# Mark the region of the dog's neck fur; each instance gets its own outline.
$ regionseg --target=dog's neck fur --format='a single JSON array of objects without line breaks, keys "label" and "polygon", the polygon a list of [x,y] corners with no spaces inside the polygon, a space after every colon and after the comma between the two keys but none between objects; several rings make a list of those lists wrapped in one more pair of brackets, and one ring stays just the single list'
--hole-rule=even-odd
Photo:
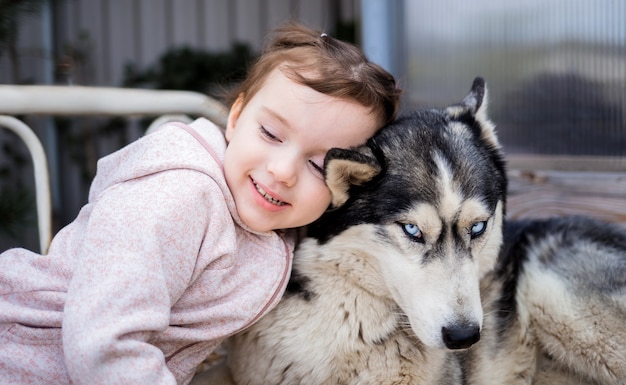
[{"label": "dog's neck fur", "polygon": [[[294,260],[293,273],[296,278],[299,270],[307,271],[307,279],[314,281],[322,278],[325,282],[331,275],[343,287],[343,291],[337,300],[344,303],[347,309],[357,312],[359,305],[377,309],[377,317],[367,320],[371,324],[363,324],[362,327],[364,339],[375,343],[396,332],[402,320],[402,313],[379,277],[371,272],[377,270],[376,266],[367,266],[372,263],[366,251],[353,247],[358,243],[352,242],[346,243],[345,233],[344,236],[332,239],[328,242],[321,245],[311,238],[307,238],[299,245],[298,258]],[[305,293],[311,297],[319,294],[308,290],[314,286],[317,290],[324,290],[324,286],[305,283],[300,286],[300,294]],[[356,239],[364,235],[357,226],[347,231],[353,232]],[[351,293],[359,294],[361,304],[355,301],[351,303]],[[363,289],[369,295],[363,296]]]}]

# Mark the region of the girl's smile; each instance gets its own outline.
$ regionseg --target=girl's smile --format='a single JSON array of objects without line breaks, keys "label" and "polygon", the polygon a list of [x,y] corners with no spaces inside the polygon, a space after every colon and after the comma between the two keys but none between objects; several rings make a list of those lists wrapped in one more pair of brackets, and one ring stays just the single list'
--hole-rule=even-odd
[{"label": "girl's smile", "polygon": [[284,206],[288,205],[287,203],[275,197],[275,194],[273,194],[269,191],[264,188],[258,183],[251,179],[252,184],[254,188],[258,193],[255,197],[259,205],[270,211],[278,211],[285,208]]}]

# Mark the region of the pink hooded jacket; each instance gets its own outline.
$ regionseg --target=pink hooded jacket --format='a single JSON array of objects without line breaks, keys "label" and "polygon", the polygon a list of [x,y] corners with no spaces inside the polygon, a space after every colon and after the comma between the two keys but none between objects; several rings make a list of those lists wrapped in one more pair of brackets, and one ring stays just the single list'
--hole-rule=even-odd
[{"label": "pink hooded jacket", "polygon": [[222,172],[222,163],[226,145],[220,129],[205,119],[199,119],[190,125],[170,124],[100,160],[87,203],[74,221],[58,233],[51,244],[49,254],[42,256],[23,249],[12,249],[0,254],[0,384],[184,384],[190,381],[198,364],[226,337],[247,327],[276,305],[285,289],[293,255],[294,240],[276,232],[254,233],[239,218]]}]

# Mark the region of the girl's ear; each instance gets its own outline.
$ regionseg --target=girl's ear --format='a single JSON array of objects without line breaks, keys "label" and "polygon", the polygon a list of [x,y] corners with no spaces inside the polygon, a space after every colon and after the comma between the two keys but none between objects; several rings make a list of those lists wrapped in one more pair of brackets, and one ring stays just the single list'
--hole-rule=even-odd
[{"label": "girl's ear", "polygon": [[234,131],[236,123],[240,115],[242,109],[243,101],[243,94],[240,94],[235,101],[231,107],[228,115],[227,124],[225,135],[227,141],[230,141]]}]

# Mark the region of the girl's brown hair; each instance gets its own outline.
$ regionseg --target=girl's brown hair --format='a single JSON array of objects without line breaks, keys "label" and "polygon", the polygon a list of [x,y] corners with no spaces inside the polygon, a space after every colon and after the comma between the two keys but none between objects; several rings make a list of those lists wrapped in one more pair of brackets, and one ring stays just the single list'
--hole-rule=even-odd
[{"label": "girl's brown hair", "polygon": [[249,70],[246,78],[238,87],[232,95],[231,102],[241,97],[242,109],[262,86],[267,76],[273,69],[278,68],[288,77],[298,83],[330,96],[349,99],[371,109],[380,123],[385,124],[394,119],[399,109],[400,91],[393,76],[381,67],[369,61],[358,47],[331,37],[292,21],[285,25],[274,30],[268,35],[263,52]]}]

